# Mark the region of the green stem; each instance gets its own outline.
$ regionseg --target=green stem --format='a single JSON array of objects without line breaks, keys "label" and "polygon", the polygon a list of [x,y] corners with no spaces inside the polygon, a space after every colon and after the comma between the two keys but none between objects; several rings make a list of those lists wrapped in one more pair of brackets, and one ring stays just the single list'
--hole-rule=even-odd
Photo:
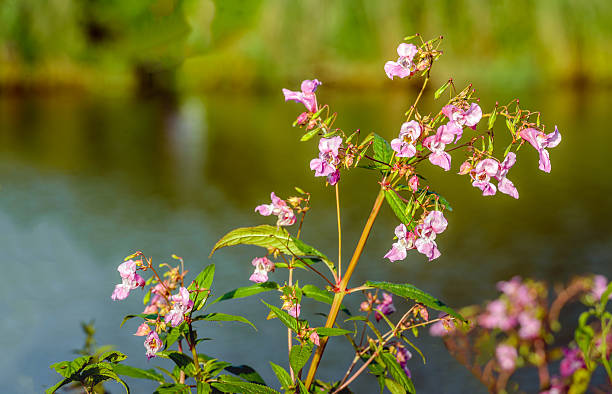
[{"label": "green stem", "polygon": [[[384,189],[381,189],[374,203],[374,205],[362,232],[362,233],[348,267],[340,282],[339,288],[334,297],[333,301],[325,326],[327,328],[333,327],[346,292],[347,285],[365,246],[366,242],[384,199]],[[314,380],[315,375],[327,342],[329,337],[325,337],[321,339],[320,344],[316,351],[310,366],[305,384],[307,390]]]}]

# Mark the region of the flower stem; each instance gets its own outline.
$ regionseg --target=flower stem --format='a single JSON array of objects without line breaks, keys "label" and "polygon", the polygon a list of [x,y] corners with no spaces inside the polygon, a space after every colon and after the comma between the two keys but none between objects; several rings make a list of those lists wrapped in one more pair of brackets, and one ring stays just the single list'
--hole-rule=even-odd
[{"label": "flower stem", "polygon": [[[346,293],[347,284],[355,269],[357,263],[363,251],[366,242],[384,199],[384,190],[381,189],[375,201],[371,212],[368,218],[346,272],[340,282],[339,288],[334,297],[333,301],[325,326],[327,328],[332,328],[335,322],[343,299]],[[315,375],[327,342],[329,337],[325,337],[321,339],[320,344],[316,351],[310,366],[305,384],[307,390],[314,380]]]},{"label": "flower stem", "polygon": [[342,247],[341,226],[340,208],[339,197],[339,188],[337,182],[335,186],[336,204],[337,217],[338,233],[338,275],[341,279],[342,275],[341,252]]}]

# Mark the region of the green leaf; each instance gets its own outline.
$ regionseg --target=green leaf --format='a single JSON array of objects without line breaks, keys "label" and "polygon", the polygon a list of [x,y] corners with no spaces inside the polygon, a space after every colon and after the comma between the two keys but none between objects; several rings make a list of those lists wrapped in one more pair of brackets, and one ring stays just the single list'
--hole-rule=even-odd
[{"label": "green leaf", "polygon": [[225,368],[225,370],[249,382],[254,383],[265,385],[265,382],[261,376],[251,367],[247,365],[240,365],[236,366],[232,365]]},{"label": "green leaf", "polygon": [[400,384],[407,391],[411,393],[415,393],[415,389],[413,384],[397,361],[395,357],[389,353],[383,352],[381,356],[386,366],[394,380]]},{"label": "green leaf", "polygon": [[175,362],[178,367],[183,370],[190,366],[194,365],[192,358],[185,354],[177,351],[171,351],[165,350],[167,351],[162,351],[155,354],[160,357],[170,359]]},{"label": "green leaf", "polygon": [[[332,304],[334,296],[329,292],[321,289],[316,286],[308,284],[302,288],[303,295],[307,297],[323,303]],[[349,310],[345,306],[341,306],[341,310],[345,313],[350,316],[351,314]]]},{"label": "green leaf", "polygon": [[301,380],[298,377],[297,381],[299,389],[301,394],[309,394],[309,392],[308,390]]},{"label": "green leaf", "polygon": [[312,352],[313,344],[308,343],[303,345],[296,345],[292,347],[289,355],[289,359],[291,367],[295,373],[298,373],[306,364]]},{"label": "green leaf", "polygon": [[497,117],[497,108],[495,108],[491,114],[490,118],[489,116],[488,126],[488,130],[491,130],[493,127]]},{"label": "green leaf", "polygon": [[185,327],[184,324],[182,324],[176,327],[172,327],[170,331],[167,335],[165,340],[166,342],[166,348],[170,347],[173,344],[177,341],[183,332]]},{"label": "green leaf", "polygon": [[394,152],[387,140],[377,134],[374,134],[374,144],[373,142],[374,159],[384,163],[390,164],[390,162]]},{"label": "green leaf", "polygon": [[387,377],[384,381],[386,386],[392,394],[406,394],[406,390],[402,387],[402,385],[388,378]]},{"label": "green leaf", "polygon": [[265,282],[263,283],[255,284],[250,286],[242,287],[236,289],[226,293],[220,297],[211,302],[209,305],[211,305],[217,302],[232,299],[242,298],[261,293],[273,290],[277,290],[280,286],[274,282]]},{"label": "green leaf", "polygon": [[212,283],[214,278],[215,268],[215,264],[210,264],[202,270],[190,285],[189,284],[188,290],[192,292],[190,296],[194,302],[193,310],[200,310],[204,305],[208,297],[207,293],[197,292],[196,289],[211,289]]},{"label": "green leaf", "polygon": [[163,375],[157,372],[153,369],[146,370],[131,366],[123,364],[116,364],[112,366],[113,371],[119,375],[126,376],[134,378],[142,379],[146,379],[156,381],[162,383],[166,383]]},{"label": "green leaf", "polygon": [[266,248],[274,248],[285,254],[301,256],[308,256],[320,259],[325,262],[328,267],[335,272],[334,266],[326,256],[317,250],[302,241],[291,236],[284,228],[267,225],[262,225],[254,227],[240,228],[231,231],[219,240],[213,248],[210,255],[212,256],[215,251],[224,247],[237,245],[241,244],[258,246]]},{"label": "green leaf", "polygon": [[112,363],[116,363],[124,360],[128,358],[126,355],[118,351],[108,351],[103,353],[99,356],[99,360],[102,361],[107,361]]},{"label": "green leaf", "polygon": [[438,99],[441,95],[447,89],[450,84],[450,81],[448,81],[445,83],[439,88],[435,91],[434,95],[434,99]]},{"label": "green leaf", "polygon": [[193,321],[203,320],[208,321],[235,321],[240,322],[251,325],[255,330],[257,330],[254,324],[245,318],[241,316],[233,315],[222,313],[209,313],[204,315],[200,315],[193,318]]},{"label": "green leaf", "polygon": [[466,321],[463,317],[441,301],[435,298],[429,294],[409,284],[398,284],[386,282],[371,281],[367,281],[366,286],[378,288],[404,298],[409,299],[422,304],[430,308],[444,312],[462,321]]},{"label": "green leaf", "polygon": [[172,384],[164,384],[160,386],[155,390],[154,394],[184,394],[191,393],[191,389],[188,385],[177,383]]},{"label": "green leaf", "polygon": [[90,356],[83,356],[75,359],[71,361],[65,361],[57,363],[50,365],[50,368],[54,369],[58,373],[64,377],[69,378],[83,368],[87,364],[91,361],[92,357]]},{"label": "green leaf", "polygon": [[286,390],[290,387],[291,387],[292,383],[290,375],[284,368],[272,362],[269,362],[280,383],[281,383],[282,388]]},{"label": "green leaf", "polygon": [[320,327],[315,329],[317,333],[318,334],[324,336],[339,336],[349,334],[353,334],[354,332],[349,330],[337,328]]},{"label": "green leaf", "polygon": [[246,382],[230,381],[232,382],[226,382],[212,383],[211,385],[215,388],[225,393],[257,394],[279,394],[277,391],[265,386],[258,384]]},{"label": "green leaf", "polygon": [[81,374],[81,378],[92,377],[94,380],[94,382],[100,382],[106,380],[111,379],[121,384],[124,388],[127,394],[129,394],[130,390],[128,386],[114,371],[111,364],[105,363],[98,363],[94,364],[91,364],[84,368]]},{"label": "green leaf", "polygon": [[72,382],[74,380],[70,378],[66,378],[46,390],[45,391],[46,394],[51,394],[55,393],[58,389],[67,384]]},{"label": "green leaf", "polygon": [[298,332],[299,330],[297,322],[297,319],[291,316],[285,311],[275,306],[269,304],[262,300],[263,303],[269,307],[277,318],[284,324],[289,328],[295,332]]},{"label": "green leaf", "polygon": [[407,214],[408,206],[400,198],[394,190],[385,190],[384,192],[385,198],[387,202],[392,209],[396,216],[403,224],[407,225],[411,222],[410,218]]},{"label": "green leaf", "polygon": [[129,320],[135,317],[140,317],[146,320],[156,320],[158,316],[158,314],[135,314],[133,315],[126,315],[122,321],[120,325],[120,327],[128,320]]},{"label": "green leaf", "polygon": [[210,385],[211,384],[206,383],[202,381],[198,381],[197,384],[197,394],[208,394],[212,393],[212,389]]}]

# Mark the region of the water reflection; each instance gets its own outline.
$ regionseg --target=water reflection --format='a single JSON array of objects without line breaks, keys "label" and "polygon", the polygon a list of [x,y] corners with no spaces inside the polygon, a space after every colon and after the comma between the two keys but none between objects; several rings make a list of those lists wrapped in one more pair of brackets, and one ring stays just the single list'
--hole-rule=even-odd
[{"label": "water reflection", "polygon": [[[316,155],[316,143],[297,143],[299,131],[289,126],[301,109],[298,104],[284,103],[280,95],[187,97],[171,108],[164,102],[82,97],[59,97],[36,99],[0,98],[0,227],[5,235],[0,243],[4,258],[1,306],[9,313],[0,324],[2,333],[15,333],[5,348],[6,357],[0,363],[0,380],[17,392],[38,392],[57,378],[47,366],[52,362],[73,357],[68,351],[81,346],[80,321],[97,317],[98,343],[113,343],[128,351],[132,365],[151,367],[143,358],[141,339],[130,336],[137,323],[117,329],[123,315],[142,308],[137,296],[120,303],[110,301],[118,261],[135,249],[143,250],[161,262],[175,252],[185,258],[192,273],[208,262],[208,253],[217,238],[233,227],[258,224],[262,219],[252,211],[255,205],[268,201],[270,190],[287,197],[295,184],[313,193],[313,209],[306,223],[304,238],[328,254],[335,255],[335,221],[332,192],[313,177],[306,163]],[[494,282],[519,274],[554,281],[566,280],[575,273],[594,272],[612,276],[609,262],[612,248],[610,192],[612,180],[607,174],[607,130],[610,93],[584,94],[521,94],[522,104],[542,110],[549,127],[558,124],[565,141],[551,152],[553,170],[549,176],[537,170],[537,153],[526,146],[510,175],[522,196],[517,202],[504,195],[485,199],[463,178],[431,168],[426,176],[454,206],[447,231],[438,239],[443,256],[431,264],[415,253],[406,262],[391,264],[381,259],[391,244],[396,220],[388,209],[383,210],[353,283],[372,278],[410,282],[458,306],[494,297]],[[258,298],[245,305],[228,304],[228,312],[245,313],[259,328],[258,332],[232,324],[203,326],[206,336],[215,337],[202,351],[219,358],[258,365],[266,381],[275,381],[264,360],[284,364],[284,354],[271,352],[280,327],[266,319]],[[390,138],[396,134],[409,101],[409,94],[339,94],[325,90],[321,95],[339,114],[338,125],[348,130],[375,131]],[[411,365],[417,388],[424,392],[456,392],[457,384],[471,392],[483,391],[471,376],[446,355],[437,340],[419,338],[429,358],[427,366]],[[377,176],[357,168],[358,176],[344,176],[341,190],[346,248],[353,246],[375,195]],[[216,294],[247,284],[251,259],[258,250],[244,247],[221,251],[213,258],[218,267]],[[347,347],[335,344],[325,356],[323,377],[332,378],[345,369]],[[361,380],[357,393],[375,389],[375,382]],[[130,381],[138,391],[151,391],[146,382]],[[484,93],[481,103],[486,109],[494,103],[492,96]],[[439,381],[440,369],[454,378]],[[313,312],[326,312],[322,306],[311,304]],[[282,281],[282,273],[276,272],[273,279]]]}]

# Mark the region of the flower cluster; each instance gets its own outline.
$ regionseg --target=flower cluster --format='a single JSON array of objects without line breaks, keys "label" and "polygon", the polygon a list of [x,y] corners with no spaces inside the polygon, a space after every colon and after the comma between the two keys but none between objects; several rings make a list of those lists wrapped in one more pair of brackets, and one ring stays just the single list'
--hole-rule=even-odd
[{"label": "flower cluster", "polygon": [[384,64],[384,71],[391,80],[395,76],[402,78],[412,76],[416,71],[416,67],[413,60],[419,49],[413,44],[402,43],[397,48],[398,57],[397,61],[389,61]]},{"label": "flower cluster", "polygon": [[178,294],[171,296],[172,306],[172,310],[166,314],[165,318],[165,322],[170,324],[173,327],[175,327],[182,323],[184,320],[185,315],[190,313],[193,307],[194,303],[190,299],[189,291],[185,287],[181,287]]},{"label": "flower cluster", "polygon": [[145,283],[144,279],[140,275],[136,273],[138,266],[137,262],[133,260],[128,260],[118,266],[117,270],[118,270],[122,279],[122,283],[116,285],[111,297],[114,300],[125,300],[129,295],[130,291],[140,287],[144,287]]},{"label": "flower cluster", "polygon": [[277,226],[289,226],[294,224],[296,220],[293,210],[289,207],[285,201],[276,196],[273,191],[271,194],[271,204],[264,204],[260,205],[255,208],[255,212],[259,212],[263,216],[267,216],[274,215],[278,217]]},{"label": "flower cluster", "polygon": [[311,160],[310,165],[311,170],[315,171],[315,177],[326,176],[329,184],[334,185],[339,181],[340,177],[339,165],[341,164],[341,160],[339,156],[339,150],[342,145],[342,138],[338,136],[330,138],[321,138],[319,142],[319,157]]},{"label": "flower cluster", "polygon": [[401,224],[396,227],[395,232],[398,241],[393,244],[391,249],[384,257],[391,261],[404,260],[407,256],[407,250],[414,249],[428,257],[429,261],[438,258],[441,254],[437,247],[435,240],[437,235],[445,231],[448,223],[441,211],[430,211],[423,221],[415,226],[413,231],[408,231],[405,225]]},{"label": "flower cluster", "polygon": [[367,299],[360,304],[360,310],[366,312],[374,310],[375,312],[375,317],[376,321],[380,321],[382,319],[382,315],[388,316],[396,311],[396,309],[393,303],[393,299],[392,295],[387,293],[383,292],[382,301],[377,296],[373,296],[371,293],[367,293]]}]

